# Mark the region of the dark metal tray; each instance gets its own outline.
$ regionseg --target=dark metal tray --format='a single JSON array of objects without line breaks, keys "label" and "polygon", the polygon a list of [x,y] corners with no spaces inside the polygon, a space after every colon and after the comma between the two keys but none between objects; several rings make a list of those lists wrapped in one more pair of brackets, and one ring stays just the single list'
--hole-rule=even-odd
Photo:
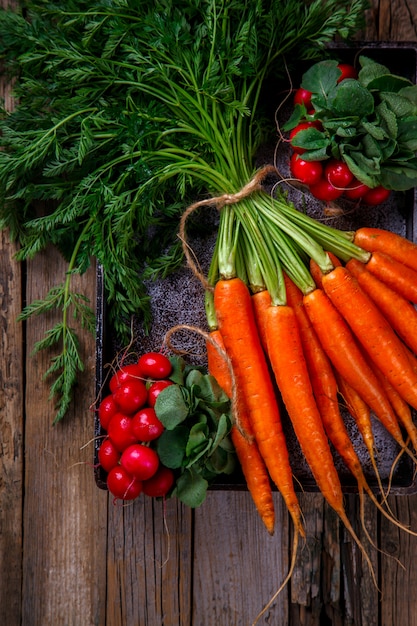
[{"label": "dark metal tray", "polygon": [[[161,345],[165,332],[174,325],[184,323],[205,328],[204,300],[202,287],[185,266],[175,274],[162,281],[149,285],[154,319],[151,334],[147,337],[138,324],[135,330],[135,341],[132,348],[139,354],[156,348]],[[353,230],[365,225],[389,229],[417,242],[417,193],[415,189],[405,193],[393,193],[389,201],[380,207],[364,208],[354,212],[347,211],[343,216],[333,219],[331,223],[338,228]],[[364,54],[388,66],[392,72],[405,76],[415,82],[417,74],[417,47],[406,43],[358,42],[354,47],[342,44],[331,45],[335,57],[344,62],[352,62],[358,53]],[[106,385],[107,364],[112,362],[123,347],[118,345],[106,318],[105,278],[102,267],[97,267],[96,325],[96,395],[98,403],[108,392]],[[284,413],[283,417],[296,484],[300,490],[315,492],[317,488],[299,448],[290,424]],[[388,483],[391,466],[399,450],[375,419],[375,436],[381,475],[384,485]],[[392,477],[390,493],[394,495],[405,495],[417,493],[417,486],[411,461],[403,455]],[[215,236],[216,214],[207,221],[207,234],[193,241],[193,247],[204,270],[210,259]],[[377,491],[376,482],[359,434],[350,416],[346,415],[346,422],[352,439],[363,464],[369,484]],[[301,202],[310,215],[323,220],[322,207],[320,203],[304,196],[302,191],[291,188],[287,192],[296,205]],[[103,433],[95,411],[94,424],[95,445],[94,452],[95,479],[99,488],[106,489],[105,474],[98,465],[97,454]],[[216,481],[210,488],[224,490],[242,490],[247,489],[242,476],[238,470],[235,475],[225,477]],[[203,341],[196,336],[189,339],[190,343],[184,346],[190,353],[190,361],[198,365],[205,364],[205,351]],[[343,490],[347,493],[356,493],[358,487],[335,452],[335,460],[341,479]],[[260,163],[271,162],[274,158],[274,146],[266,146],[259,156]],[[282,150],[282,172],[284,176],[288,160],[285,145]],[[300,67],[300,76],[293,76],[295,86],[305,68]],[[271,100],[280,101],[271,93]]]}]

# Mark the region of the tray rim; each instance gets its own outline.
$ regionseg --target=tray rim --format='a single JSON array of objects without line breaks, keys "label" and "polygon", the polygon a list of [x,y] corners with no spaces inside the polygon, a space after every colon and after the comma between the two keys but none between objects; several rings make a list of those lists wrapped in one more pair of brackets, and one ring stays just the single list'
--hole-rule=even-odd
[{"label": "tray rim", "polygon": [[[106,327],[105,323],[106,315],[105,282],[104,269],[99,261],[96,265],[96,314],[95,337],[95,397],[98,404],[105,386],[104,365],[109,361],[106,349]],[[367,49],[374,50],[413,50],[415,55],[414,76],[417,82],[417,43],[402,41],[373,41],[360,40],[352,42],[331,42],[326,45],[326,49],[346,51]],[[97,457],[98,451],[104,431],[99,423],[97,411],[94,411],[94,459],[93,463],[95,480],[97,487],[103,490],[108,490],[105,480],[105,474],[98,464]],[[413,191],[413,207],[406,219],[406,229],[407,237],[417,242],[417,186]],[[233,483],[220,479],[210,485],[210,491],[248,491],[247,486],[243,481]],[[394,484],[390,489],[389,495],[398,496],[408,496],[417,494],[417,475],[415,475],[410,484],[403,486]],[[304,482],[300,485],[295,481],[296,492],[320,493],[319,489],[313,480]],[[357,495],[359,490],[353,485],[342,484],[343,493]],[[376,494],[380,493],[378,487],[370,486]],[[276,487],[272,485],[273,491],[278,491]]]}]

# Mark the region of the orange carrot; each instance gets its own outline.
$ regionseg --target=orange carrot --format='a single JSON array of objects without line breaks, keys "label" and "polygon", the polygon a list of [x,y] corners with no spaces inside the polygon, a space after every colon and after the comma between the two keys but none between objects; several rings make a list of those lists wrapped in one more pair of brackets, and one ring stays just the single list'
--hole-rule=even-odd
[{"label": "orange carrot", "polygon": [[266,325],[268,344],[268,354],[275,377],[285,405],[302,451],[322,494],[331,505],[338,511],[343,510],[343,500],[340,482],[328,442],[314,396],[302,346],[301,339],[294,311],[290,306],[270,306],[266,318]]},{"label": "orange carrot", "polygon": [[[390,521],[410,534],[415,535],[409,528],[401,524],[396,518],[388,505],[386,500],[387,494],[384,489],[377,464],[376,458],[375,441],[372,427],[371,414],[369,407],[365,404],[357,392],[335,371],[335,376],[337,380],[338,391],[342,397],[351,416],[354,420],[365,444],[376,479],[380,494],[383,498],[382,502],[379,502],[366,479],[359,461],[360,469],[357,469],[358,475],[355,475],[355,464],[351,469],[353,475],[357,478],[359,495],[364,490],[380,512]],[[367,535],[370,542],[373,543],[367,532],[363,511],[362,500],[361,501],[361,518],[364,531]],[[383,504],[387,505],[388,511],[383,507]],[[389,490],[389,484],[386,489]]]},{"label": "orange carrot", "polygon": [[323,273],[321,269],[317,263],[312,259],[310,259],[310,273],[318,289],[322,287],[322,279]]},{"label": "orange carrot", "polygon": [[353,276],[357,279],[359,284],[362,288],[375,303],[388,321],[402,339],[415,354],[417,354],[417,311],[411,303],[393,290],[380,280],[373,274],[367,270],[366,265],[355,259],[351,259],[346,266]]},{"label": "orange carrot", "polygon": [[400,446],[404,449],[406,446],[396,416],[387,397],[376,376],[365,359],[353,333],[342,316],[325,293],[321,289],[317,289],[304,296],[304,305],[324,349],[336,370],[359,394]]},{"label": "orange carrot", "polygon": [[326,433],[332,443],[347,467],[357,480],[361,487],[367,490],[366,481],[359,459],[353,446],[340,412],[338,398],[338,387],[334,371],[303,306],[303,294],[288,277],[284,276],[288,303],[293,309],[297,320],[305,358],[310,376],[313,391]]},{"label": "orange carrot", "polygon": [[266,324],[268,354],[275,377],[302,451],[323,496],[339,516],[361,550],[374,577],[372,565],[367,554],[348,519],[344,506],[344,499],[339,477],[315,399],[303,351],[302,343],[294,310],[288,305],[270,306],[267,313]]},{"label": "orange carrot", "polygon": [[338,390],[344,401],[348,410],[356,425],[362,438],[368,453],[379,484],[382,491],[382,487],[377,466],[375,453],[376,453],[374,436],[372,427],[371,414],[370,408],[363,400],[357,391],[336,371],[336,377]]},{"label": "orange carrot", "polygon": [[274,534],[275,518],[275,512],[271,486],[267,470],[256,441],[248,441],[236,427],[232,427],[231,438],[233,444],[249,491],[258,513],[264,525],[271,536]]},{"label": "orange carrot", "polygon": [[210,374],[214,377],[223,390],[231,400],[233,395],[233,383],[231,371],[231,364],[227,362],[226,355],[223,359],[222,354],[225,350],[223,339],[219,330],[215,329],[210,332],[206,341],[206,346],[208,370]]},{"label": "orange carrot", "polygon": [[[313,279],[317,287],[321,288],[322,284],[321,284],[323,273],[321,269],[318,264],[313,260],[315,259],[310,259],[310,272]],[[331,252],[327,252],[332,262],[334,267],[341,265],[341,261]]]},{"label": "orange carrot", "polygon": [[[338,372],[335,372],[339,392],[342,397],[351,416],[354,420],[368,452],[369,457],[376,479],[380,494],[384,498],[382,503],[375,502],[378,509],[386,517],[396,525],[413,534],[408,528],[402,526],[399,521],[395,518],[391,510],[388,505],[389,514],[382,506],[384,502],[387,506],[387,493],[384,489],[377,463],[376,456],[375,440],[372,425],[371,412],[368,406],[359,395]],[[389,491],[389,484],[386,490]],[[371,495],[372,502],[374,501]]]},{"label": "orange carrot", "polygon": [[360,397],[340,376],[333,368],[323,349],[307,315],[302,303],[303,298],[301,291],[285,276],[287,297],[289,304],[294,307],[299,325],[304,351],[312,382],[313,389],[327,435],[347,467],[358,482],[359,493],[365,490],[380,510],[380,503],[376,501],[366,479],[358,456],[354,448],[339,408],[337,393],[341,393],[363,439],[373,467],[381,493],[383,489],[376,462],[375,453],[375,444],[369,407],[364,403]]},{"label": "orange carrot", "polygon": [[265,351],[267,348],[267,343],[264,319],[265,317],[265,312],[271,304],[271,296],[267,290],[262,290],[264,291],[257,292],[252,295],[252,302],[253,302],[255,318],[262,345]]},{"label": "orange carrot", "polygon": [[372,253],[370,260],[366,264],[367,269],[395,291],[401,295],[406,299],[416,304],[417,302],[417,270],[413,269],[394,259],[385,253],[377,252]]},{"label": "orange carrot", "polygon": [[416,451],[417,451],[417,428],[413,421],[411,410],[408,404],[390,383],[384,374],[376,367],[374,370],[386,392],[388,398],[398,418],[400,423],[406,431]]},{"label": "orange carrot", "polygon": [[[236,408],[239,415],[239,422],[242,429],[248,437],[244,436],[240,430],[234,424],[231,431],[231,438],[249,491],[259,514],[270,535],[274,534],[275,513],[271,485],[268,473],[257,444],[253,437],[253,431],[247,415],[247,411],[244,405],[243,397],[237,389],[236,398]],[[216,349],[216,344],[224,351],[224,343],[219,330],[212,330],[206,343],[207,349],[208,369],[228,396],[232,398],[234,394],[233,383],[228,363],[222,356],[221,352]]]},{"label": "orange carrot", "polygon": [[390,231],[382,229],[368,227],[364,227],[357,230],[354,237],[354,243],[365,250],[373,253],[377,251],[387,254],[392,258],[417,271],[417,245],[400,235]]},{"label": "orange carrot", "polygon": [[371,412],[369,406],[365,403],[361,397],[340,374],[336,373],[338,389],[346,404],[346,406],[350,414],[354,419],[361,434],[366,446],[369,451],[372,451],[372,457],[375,453],[375,443],[371,421]]},{"label": "orange carrot", "polygon": [[323,277],[323,286],[326,293],[348,324],[371,359],[384,374],[392,385],[411,406],[417,409],[417,376],[411,365],[406,351],[401,341],[373,302],[360,287],[358,282],[346,268],[338,267]]},{"label": "orange carrot", "polygon": [[300,506],[295,491],[285,435],[283,431],[280,413],[265,355],[261,345],[254,315],[250,292],[244,282],[238,278],[227,280],[220,280],[216,283],[214,291],[214,302],[217,319],[226,350],[231,360],[238,388],[243,396],[258,447],[266,465],[270,476],[284,499],[295,526],[296,533],[305,536]]}]

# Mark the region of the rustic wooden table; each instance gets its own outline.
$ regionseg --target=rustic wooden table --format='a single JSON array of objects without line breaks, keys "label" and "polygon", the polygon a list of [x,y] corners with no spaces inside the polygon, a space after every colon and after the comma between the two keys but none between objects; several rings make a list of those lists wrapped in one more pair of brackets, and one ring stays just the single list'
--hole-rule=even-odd
[{"label": "rustic wooden table", "polygon": [[[275,495],[279,521],[274,538],[267,535],[256,515],[247,492],[211,492],[203,506],[193,512],[172,500],[163,505],[144,498],[127,507],[113,506],[106,492],[96,488],[92,466],[93,416],[89,408],[94,399],[95,351],[94,338],[86,338],[83,348],[87,365],[71,413],[66,421],[52,428],[53,408],[48,398],[48,389],[41,377],[47,366],[47,355],[29,356],[32,347],[54,320],[42,318],[34,319],[23,325],[14,321],[24,303],[43,296],[51,285],[63,277],[64,265],[55,251],[50,249],[23,268],[13,260],[15,249],[4,232],[0,236],[0,446],[0,623],[9,626],[160,626],[234,626],[248,624],[279,585],[288,567],[292,531],[279,495]],[[381,590],[377,592],[355,547],[319,494],[306,494],[301,497],[308,535],[307,543],[300,552],[297,567],[291,582],[261,623],[283,626],[314,625],[417,626],[417,540],[381,519],[370,505],[366,510],[366,522],[371,537],[384,553],[371,551]],[[371,40],[417,42],[417,0],[373,0],[364,39]],[[417,529],[417,496],[390,497],[390,506],[403,522]],[[78,282],[94,303],[95,296],[95,271],[92,267]],[[358,519],[358,502],[356,496],[345,497],[351,519]],[[0,86],[0,91],[7,95],[7,86]]]}]

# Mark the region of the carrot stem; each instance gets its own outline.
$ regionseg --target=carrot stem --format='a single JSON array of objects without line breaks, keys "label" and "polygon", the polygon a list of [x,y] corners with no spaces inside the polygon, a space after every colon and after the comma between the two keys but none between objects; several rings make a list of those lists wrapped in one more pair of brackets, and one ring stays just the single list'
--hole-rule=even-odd
[{"label": "carrot stem", "polygon": [[[347,260],[352,257],[365,262],[369,259],[369,253],[353,243],[353,239],[354,233],[348,232],[333,228],[314,219],[297,209],[281,192],[277,196],[271,204],[269,211],[278,211],[291,223],[295,224],[299,227],[324,249],[332,252],[342,260]],[[309,256],[318,262],[314,255]],[[325,271],[325,267],[321,267]]]}]

